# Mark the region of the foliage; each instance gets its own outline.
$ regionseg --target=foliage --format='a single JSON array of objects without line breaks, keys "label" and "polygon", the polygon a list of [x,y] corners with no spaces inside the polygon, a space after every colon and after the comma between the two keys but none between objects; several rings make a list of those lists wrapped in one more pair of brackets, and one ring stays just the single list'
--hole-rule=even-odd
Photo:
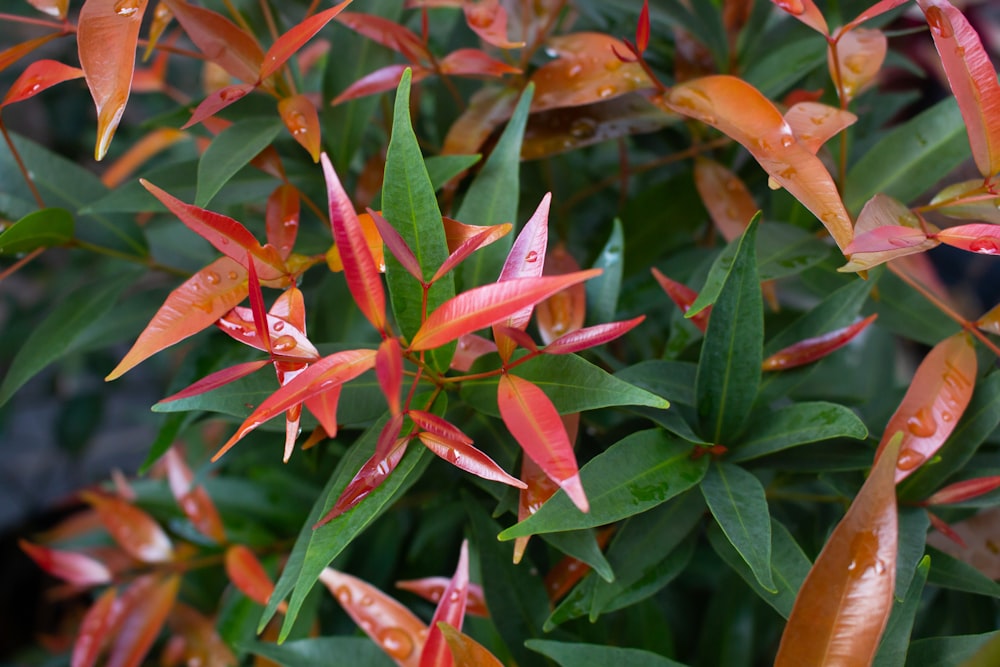
[{"label": "foliage", "polygon": [[[17,406],[18,390],[47,366],[107,358],[107,392],[141,364],[164,395],[142,480],[83,490],[81,516],[21,542],[22,549],[71,593],[89,595],[88,610],[63,645],[74,667],[139,665],[154,651],[162,664],[327,664],[332,654],[356,665],[852,665],[987,664],[999,640],[994,534],[980,518],[997,502],[1000,307],[967,319],[968,300],[947,292],[927,256],[942,243],[965,253],[958,262],[1000,253],[1000,82],[974,26],[949,0],[844,1],[345,0],[339,4],[168,0],[32,0],[2,19],[35,34],[0,51],[0,72],[11,75],[0,109],[87,88],[96,106],[95,159],[77,164],[5,128],[0,161],[0,278],[41,276],[39,256],[66,255],[71,274],[52,284],[52,306],[4,336],[0,405]],[[909,38],[933,45],[954,98],[895,122],[904,100],[880,88]],[[39,47],[50,41],[73,42],[78,57],[43,58]],[[886,29],[905,11],[923,18],[915,37]],[[970,157],[981,176],[969,181],[949,174]],[[918,360],[901,371],[898,345]]]}]

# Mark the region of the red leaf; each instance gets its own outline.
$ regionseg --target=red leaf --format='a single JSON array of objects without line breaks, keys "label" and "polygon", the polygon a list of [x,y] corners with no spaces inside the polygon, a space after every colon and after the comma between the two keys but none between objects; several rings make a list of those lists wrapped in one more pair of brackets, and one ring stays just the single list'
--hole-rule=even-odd
[{"label": "red leaf", "polygon": [[234,84],[215,91],[206,97],[196,108],[191,117],[180,129],[186,129],[210,118],[223,109],[241,99],[255,89],[255,84]]},{"label": "red leaf", "polygon": [[882,14],[903,4],[910,0],[880,0],[860,14],[840,30],[853,30],[855,26]]},{"label": "red leaf", "polygon": [[[373,459],[378,460],[386,459],[390,453],[397,449],[400,442],[399,436],[402,428],[404,418],[402,414],[397,414],[390,417],[384,425],[376,441],[376,445]],[[407,441],[404,437],[403,442]]]},{"label": "red leaf", "polygon": [[1000,84],[995,70],[979,36],[964,15],[946,0],[917,0],[923,10],[947,77],[966,126],[974,159],[982,175],[988,178],[1000,171]]},{"label": "red leaf", "polygon": [[[654,267],[650,270],[662,288],[685,316],[697,298],[698,294],[686,286],[669,278]],[[708,322],[711,312],[711,305],[700,311],[689,319],[696,327],[704,333],[707,329]]]},{"label": "red leaf", "polygon": [[827,22],[812,0],[772,0],[773,4],[822,34],[827,35],[829,31]]},{"label": "red leaf", "polygon": [[[440,601],[444,592],[450,581],[447,577],[429,577],[421,579],[395,582],[397,588],[408,591],[436,604]],[[468,595],[466,610],[467,614],[487,618],[489,615],[484,596],[482,587],[477,584],[469,582]]]},{"label": "red leaf", "polygon": [[453,51],[439,61],[438,65],[440,73],[445,74],[464,76],[474,76],[494,78],[499,78],[506,74],[520,74],[521,70],[502,61],[495,59],[478,49],[465,48]]},{"label": "red leaf", "polygon": [[80,11],[77,27],[78,54],[88,85],[97,108],[98,118],[97,140],[95,148],[95,159],[100,160],[104,157],[126,106],[133,76],[138,35],[146,5],[146,0],[87,0]]},{"label": "red leaf", "polygon": [[519,488],[526,488],[525,484],[507,473],[494,461],[484,453],[470,444],[455,440],[430,432],[425,431],[418,434],[418,439],[435,454],[458,468],[484,479],[498,482]]},{"label": "red leaf", "polygon": [[40,11],[53,17],[62,20],[66,18],[68,8],[69,0],[27,0],[27,2]]},{"label": "red leaf", "polygon": [[383,67],[369,74],[354,82],[330,102],[331,106],[335,106],[343,102],[377,93],[396,89],[403,74],[407,68],[412,68],[412,83],[416,83],[430,75],[432,71],[417,65],[394,64]]},{"label": "red leaf", "polygon": [[345,0],[338,5],[308,17],[279,37],[272,45],[264,56],[259,75],[260,80],[265,79],[275,72],[297,51],[323,28],[326,24],[340,13],[353,0]]},{"label": "red leaf", "polygon": [[498,385],[498,406],[502,419],[527,456],[533,459],[545,473],[563,489],[581,512],[589,512],[589,505],[581,483],[573,449],[564,425],[550,399],[539,387],[528,381],[509,374],[503,374]]},{"label": "red leaf", "polygon": [[400,399],[403,377],[403,366],[402,351],[397,338],[387,338],[380,345],[377,352],[375,364],[376,375],[383,394],[386,398],[390,412],[394,416],[400,414]]},{"label": "red leaf", "polygon": [[480,239],[483,232],[490,231],[486,241],[482,241],[477,247],[483,247],[501,238],[510,232],[512,228],[511,223],[504,223],[489,226],[469,225],[447,217],[443,217],[442,222],[444,227],[447,246],[451,254],[455,254],[473,239]]},{"label": "red leaf", "polygon": [[463,372],[467,372],[478,358],[486,354],[497,351],[495,343],[480,336],[473,334],[468,334],[459,337],[456,351],[451,363],[451,368]]},{"label": "red leaf", "polygon": [[924,501],[924,505],[943,505],[961,503],[993,491],[1000,486],[1000,475],[965,480],[949,485],[937,491]]},{"label": "red leaf", "polygon": [[220,14],[189,3],[185,0],[161,0],[170,9],[189,37],[208,60],[218,65],[232,76],[245,83],[256,85],[259,81],[264,55],[255,38]]},{"label": "red leaf", "polygon": [[353,206],[344,190],[330,161],[324,153],[321,159],[328,192],[330,221],[334,239],[338,248],[349,290],[361,311],[377,330],[385,331],[385,298],[381,279]]},{"label": "red leaf", "polygon": [[525,331],[518,329],[514,329],[501,325],[493,325],[494,336],[504,340],[509,339],[507,342],[511,343],[516,346],[519,346],[532,352],[538,352],[538,346],[530,335]]},{"label": "red leaf", "polygon": [[181,578],[177,574],[164,578],[159,575],[146,575],[135,580],[120,598],[123,604],[121,623],[114,642],[110,650],[107,663],[107,667],[137,667],[141,665],[153,643],[157,637],[176,598]]},{"label": "red leaf", "polygon": [[[459,560],[454,574],[443,594],[431,621],[428,634],[420,658],[420,667],[451,667],[454,663],[450,651],[438,624],[445,623],[460,630],[464,619],[468,595],[469,581],[468,548],[467,540],[463,540],[460,550]],[[460,663],[460,667],[466,667]]]},{"label": "red leaf", "polygon": [[[536,322],[542,341],[546,344],[563,335],[578,330],[583,326],[586,316],[586,293],[583,284],[577,284],[552,296],[538,304],[536,308]],[[580,270],[579,265],[566,249],[564,244],[560,243],[546,255],[543,275],[558,275]]]},{"label": "red leaf", "polygon": [[828,49],[828,65],[833,81],[840,81],[840,88],[844,94],[846,103],[851,101],[869,84],[874,80],[882,66],[887,53],[887,38],[880,30],[858,28],[847,32],[839,31],[835,47]]},{"label": "red leaf", "polygon": [[947,228],[933,235],[938,241],[948,245],[979,254],[994,255],[1000,252],[1000,225],[981,223],[974,223]]},{"label": "red leaf", "polygon": [[816,154],[824,143],[857,121],[857,116],[851,112],[813,101],[804,101],[792,105],[784,115],[786,122],[790,125],[797,140],[811,153]]},{"label": "red leaf", "polygon": [[960,332],[937,344],[920,364],[901,403],[887,424],[878,450],[879,454],[896,433],[902,433],[903,439],[897,464],[896,481],[904,479],[926,460],[935,454],[951,433],[967,406],[973,391],[977,371],[975,350],[970,335]]},{"label": "red leaf", "polygon": [[[561,560],[546,574],[544,582],[550,601],[554,603],[566,595],[591,569],[589,565],[571,556],[566,556]],[[599,548],[603,549],[615,530],[613,526],[602,530],[596,535],[596,541]]]},{"label": "red leaf", "polygon": [[267,242],[277,249],[282,259],[287,259],[293,249],[299,228],[300,214],[300,194],[297,188],[289,183],[284,183],[276,188],[268,198],[265,213]]},{"label": "red leaf", "polygon": [[[377,224],[370,213],[362,213],[357,216],[365,239],[377,270],[381,273],[385,272],[384,246],[383,239]],[[338,272],[343,271],[343,265],[337,245],[333,245],[328,251],[326,256],[327,264],[331,271]]]},{"label": "red leaf", "polygon": [[[967,544],[960,534],[950,525],[932,512],[927,511],[928,518],[932,527],[942,535],[956,544],[964,551],[968,548]],[[933,536],[930,536],[928,543],[941,549],[941,545],[935,545],[933,542]],[[947,548],[942,550],[947,552]]]},{"label": "red leaf", "polygon": [[114,370],[105,379],[114,380],[142,361],[159,351],[184,339],[210,326],[247,296],[246,270],[230,258],[222,257],[198,272],[171,293],[141,334],[136,342]]},{"label": "red leaf", "polygon": [[639,54],[644,53],[647,49],[650,37],[650,21],[648,0],[644,0],[643,6],[637,23],[635,43]]},{"label": "red leaf", "polygon": [[283,413],[294,406],[326,392],[356,377],[374,366],[376,353],[372,350],[345,350],[325,357],[311,365],[261,403],[246,419],[234,435],[221,448],[211,460],[215,461],[247,434],[265,422]]},{"label": "red leaf", "polygon": [[447,623],[441,622],[437,626],[448,645],[455,664],[465,667],[503,667],[503,663],[479,643]]},{"label": "red leaf", "polygon": [[169,538],[159,525],[149,514],[135,506],[116,497],[104,496],[89,492],[82,492],[81,497],[95,509],[102,523],[115,541],[120,546],[134,558],[147,563],[166,563],[174,558],[173,546]]},{"label": "red leaf", "polygon": [[[435,273],[431,280],[432,284],[440,279],[457,266],[475,251],[491,243],[507,232],[498,232],[494,229],[487,228],[465,241],[448,256]],[[508,231],[511,226],[506,224]]]},{"label": "red leaf", "polygon": [[742,179],[722,165],[710,159],[698,156],[695,161],[694,174],[695,185],[701,199],[706,208],[715,227],[727,242],[731,241],[740,236],[759,208]]},{"label": "red leaf", "polygon": [[642,315],[632,319],[597,325],[577,330],[563,335],[549,343],[544,349],[545,354],[564,354],[573,353],[607,343],[623,335],[638,325],[644,320],[646,316]]},{"label": "red leaf", "polygon": [[[382,483],[393,471],[405,453],[408,441],[404,438],[395,441],[394,445],[384,457],[377,452],[361,468],[343,490],[332,508],[318,521],[314,524],[313,529],[317,529],[353,508]],[[387,431],[384,426],[381,436]],[[393,422],[389,421],[387,427]]]},{"label": "red leaf", "polygon": [[937,240],[928,237],[928,233],[937,229],[926,224],[899,201],[881,193],[876,195],[866,203],[858,217],[854,232],[855,238],[844,250],[851,260],[838,270],[843,272],[867,270],[882,263],[899,257],[922,252],[939,244]]},{"label": "red leaf", "polygon": [[110,582],[112,575],[108,568],[102,563],[82,553],[53,549],[31,543],[20,538],[18,545],[39,567],[49,574],[76,586],[87,587]]},{"label": "red leaf", "polygon": [[272,350],[272,345],[262,293],[254,264],[249,253],[247,253],[248,282],[249,298],[254,329],[263,345],[264,350],[271,356]]},{"label": "red leaf", "polygon": [[104,592],[91,606],[83,617],[73,648],[71,660],[71,667],[91,667],[96,663],[101,651],[108,640],[116,605],[117,593],[115,588],[109,587]]},{"label": "red leaf", "polygon": [[699,120],[718,129],[744,146],[771,177],[786,189],[822,222],[842,250],[853,237],[853,224],[843,204],[835,183],[823,163],[796,140],[791,128],[774,104],[748,83],[736,77],[727,75],[714,75],[692,80],[677,86],[663,96],[653,99],[670,110]]},{"label": "red leaf", "polygon": [[22,42],[6,49],[0,52],[0,72],[21,58],[48,42],[63,35],[59,32],[52,32],[43,36]]},{"label": "red leaf", "polygon": [[520,48],[524,46],[524,42],[515,42],[507,40],[507,29],[508,17],[505,8],[496,0],[472,0],[464,3],[463,8],[467,24],[478,36],[491,45],[504,49]]},{"label": "red leaf", "polygon": [[881,458],[877,458],[871,473],[842,520],[833,531],[799,590],[779,647],[774,667],[800,667],[806,665],[869,665],[873,660],[893,606],[893,591],[896,568],[898,529],[894,475],[896,457],[899,452],[899,438],[895,438]]},{"label": "red leaf", "polygon": [[315,106],[306,95],[301,94],[281,99],[278,105],[279,115],[294,139],[307,151],[314,162],[318,162],[321,148],[320,123],[318,114]]},{"label": "red leaf", "polygon": [[43,59],[31,63],[13,83],[0,104],[0,108],[29,98],[53,86],[65,81],[83,77],[84,73],[82,69],[69,66],[54,60]]},{"label": "red leaf", "polygon": [[352,12],[342,12],[338,18],[338,22],[386,47],[401,53],[413,65],[432,62],[433,58],[421,38],[405,27],[393,21],[378,16]]},{"label": "red leaf", "polygon": [[773,354],[763,361],[762,369],[766,371],[777,370],[784,370],[811,363],[828,355],[847,344],[877,318],[877,314],[873,314],[849,326],[818,336],[800,341]]},{"label": "red leaf", "polygon": [[225,567],[228,578],[239,591],[258,604],[266,606],[274,590],[274,584],[253,552],[243,545],[232,545],[225,552]]},{"label": "red leaf", "polygon": [[412,250],[396,229],[378,212],[372,211],[369,207],[367,214],[373,222],[383,243],[388,247],[390,252],[410,274],[419,282],[424,283],[422,270]]},{"label": "red leaf", "polygon": [[[268,314],[267,319],[269,336],[274,342],[272,359],[295,362],[313,361],[319,358],[319,354],[303,332],[287,318]],[[236,307],[216,322],[218,327],[234,339],[244,344],[266,352],[267,347],[253,319],[251,309]],[[280,302],[280,298],[275,302],[275,306]],[[272,306],[272,312],[276,309]]]},{"label": "red leaf", "polygon": [[326,567],[319,578],[358,626],[388,655],[401,667],[419,667],[420,657],[427,635],[427,627],[411,612],[395,600],[376,588],[356,578]]},{"label": "red leaf", "polygon": [[171,492],[185,514],[195,527],[204,535],[221,544],[226,541],[225,530],[217,508],[202,484],[194,485],[192,473],[176,447],[171,447],[164,456]]},{"label": "red leaf", "polygon": [[432,313],[416,333],[410,345],[410,349],[419,351],[435,348],[457,339],[461,336],[502,321],[573,284],[592,278],[600,274],[600,268],[560,276],[512,279],[471,289],[445,302]]},{"label": "red leaf", "polygon": [[[526,484],[526,488],[520,492],[518,507],[518,522],[522,521],[533,514],[550,498],[558,491],[558,487],[530,457],[523,456],[521,466],[521,478]],[[529,536],[516,538],[514,547],[513,558],[514,564],[518,564],[521,560],[529,539]]]},{"label": "red leaf", "polygon": [[317,419],[329,438],[334,438],[338,430],[336,415],[341,390],[341,386],[338,385],[322,393],[307,399],[303,402],[306,407]]}]

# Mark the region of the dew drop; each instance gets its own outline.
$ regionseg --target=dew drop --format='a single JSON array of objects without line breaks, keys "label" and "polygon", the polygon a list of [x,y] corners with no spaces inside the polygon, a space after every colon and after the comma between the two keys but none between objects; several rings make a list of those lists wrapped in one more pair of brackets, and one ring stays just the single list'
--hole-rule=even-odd
[{"label": "dew drop", "polygon": [[874,565],[874,569],[877,575],[881,575],[885,574],[886,570],[886,566],[884,562],[878,559],[877,558]]},{"label": "dew drop", "polygon": [[993,240],[989,238],[981,238],[972,241],[969,246],[970,251],[981,254],[995,255],[1000,251],[1000,246]]},{"label": "dew drop", "polygon": [[930,437],[937,431],[937,424],[933,415],[927,407],[921,407],[910,417],[906,421],[907,430],[913,435],[917,437]]},{"label": "dew drop", "polygon": [[457,591],[452,591],[450,595],[449,596],[449,601],[453,603],[458,602],[458,601],[460,597],[460,593]]},{"label": "dew drop", "polygon": [[209,284],[216,285],[220,283],[221,279],[218,273],[211,271],[207,271],[205,274],[205,279]]},{"label": "dew drop", "polygon": [[406,632],[399,628],[387,628],[380,633],[379,637],[379,641],[384,651],[391,657],[396,660],[404,660],[412,654],[414,646],[413,640]]},{"label": "dew drop", "polygon": [[537,251],[531,249],[526,255],[524,260],[528,263],[535,263],[538,259],[538,255]]},{"label": "dew drop", "polygon": [[615,94],[616,90],[615,86],[608,85],[597,87],[596,93],[601,99],[608,98]]},{"label": "dew drop", "polygon": [[247,93],[236,85],[222,89],[219,93],[220,99],[224,102],[233,102],[243,97]]},{"label": "dew drop", "polygon": [[953,36],[954,32],[950,21],[943,11],[943,10],[936,6],[930,6],[925,11],[926,19],[931,29],[938,37],[945,38],[949,38]]},{"label": "dew drop", "polygon": [[607,60],[604,65],[605,69],[609,71],[616,71],[620,68],[623,63],[616,57],[612,59]]},{"label": "dew drop", "polygon": [[229,271],[227,275],[228,275],[229,280],[236,280],[238,277],[238,273],[235,271]]},{"label": "dew drop", "polygon": [[585,140],[591,138],[596,134],[597,126],[593,120],[586,118],[578,118],[571,123],[568,131],[570,135],[577,139]]},{"label": "dew drop", "polygon": [[847,569],[849,570],[847,571],[852,571],[856,570],[857,566],[857,562],[856,560],[852,560],[849,564]]},{"label": "dew drop", "polygon": [[783,134],[781,138],[781,145],[786,148],[790,147],[796,142],[793,136]]},{"label": "dew drop", "polygon": [[907,449],[901,452],[897,461],[897,468],[900,470],[907,471],[912,470],[919,466],[926,460],[926,456],[911,449]]},{"label": "dew drop", "polygon": [[352,600],[352,596],[349,588],[345,586],[341,586],[336,589],[335,594],[339,602],[343,605],[347,605],[351,604]]},{"label": "dew drop", "polygon": [[298,111],[292,111],[286,115],[285,120],[286,125],[290,132],[295,136],[300,136],[305,134],[308,130],[306,118],[305,118],[304,114]]},{"label": "dew drop", "polygon": [[373,598],[369,596],[366,595],[361,599],[360,604],[363,606],[369,606],[373,604]]},{"label": "dew drop", "polygon": [[886,240],[892,245],[898,247],[906,247],[910,245],[910,242],[906,239],[898,237],[890,237]]},{"label": "dew drop", "polygon": [[114,6],[114,11],[116,15],[123,17],[130,17],[134,15],[138,12],[142,0],[118,0]]},{"label": "dew drop", "polygon": [[278,332],[282,331],[285,325],[285,323],[284,322],[279,320],[273,324],[272,329],[273,331]]}]

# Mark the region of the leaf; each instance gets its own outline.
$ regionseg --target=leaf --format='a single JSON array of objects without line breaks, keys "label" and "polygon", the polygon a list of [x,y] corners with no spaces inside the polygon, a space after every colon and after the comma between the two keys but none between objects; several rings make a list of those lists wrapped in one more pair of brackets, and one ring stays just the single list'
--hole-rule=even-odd
[{"label": "leaf", "polygon": [[921,600],[931,563],[930,556],[923,556],[916,569],[916,574],[913,578],[902,601],[895,605],[873,663],[873,667],[904,667],[915,619]]},{"label": "leaf", "polygon": [[644,315],[633,319],[588,327],[567,333],[553,340],[544,350],[546,354],[568,354],[604,344],[620,337],[637,326],[645,319]]},{"label": "leaf", "polygon": [[342,12],[338,18],[340,23],[388,48],[392,49],[402,54],[413,64],[417,64],[421,62],[430,62],[433,58],[424,43],[417,35],[400,24],[388,19],[378,16],[353,12]]},{"label": "leaf", "polygon": [[[259,79],[264,80],[274,73],[307,42],[321,30],[326,24],[340,13],[353,0],[345,0],[337,5],[308,17],[280,36],[272,45],[264,55],[259,74]],[[314,162],[318,160],[318,148],[314,157]]]},{"label": "leaf", "polygon": [[818,402],[799,402],[784,406],[772,412],[762,411],[753,417],[746,427],[747,435],[731,446],[727,461],[734,463],[750,460],[803,444],[844,437],[862,440],[869,434],[866,426],[851,409],[838,403]]},{"label": "leaf", "polygon": [[762,363],[762,369],[766,371],[782,370],[808,364],[818,360],[846,345],[858,335],[877,318],[877,314],[873,314],[849,326],[814,337],[803,340],[770,355]]},{"label": "leaf", "polygon": [[295,139],[310,155],[314,162],[318,162],[321,148],[320,123],[316,108],[306,95],[299,94],[281,99],[278,105],[279,114],[285,126]]},{"label": "leaf", "polygon": [[431,74],[431,70],[400,64],[395,64],[382,67],[354,82],[330,102],[335,106],[348,101],[397,88],[406,70],[413,70],[412,82],[419,82]]},{"label": "leaf", "polygon": [[177,448],[170,448],[163,457],[172,494],[184,513],[199,532],[217,543],[222,544],[226,541],[225,529],[216,507],[202,484],[193,484],[193,475]]},{"label": "leaf", "polygon": [[55,60],[41,59],[29,64],[9,88],[0,105],[0,109],[6,106],[29,98],[57,84],[85,76],[83,70],[69,66]]},{"label": "leaf", "polygon": [[168,576],[151,574],[136,578],[118,600],[123,606],[121,613],[121,623],[107,660],[108,667],[138,667],[142,663],[153,643],[156,639],[176,599],[180,583],[180,575]]},{"label": "leaf", "polygon": [[731,464],[712,462],[699,486],[711,512],[729,540],[748,564],[762,587],[771,592],[777,592],[771,573],[771,521],[763,487],[755,476],[739,467]]},{"label": "leaf", "polygon": [[[653,266],[651,272],[663,290],[686,317],[699,300],[699,294],[685,285],[675,281],[663,274]],[[693,325],[703,332],[707,330],[709,318],[711,313],[711,305],[706,304],[700,307],[699,311],[688,316]],[[718,291],[714,290],[713,302],[718,296]]]},{"label": "leaf", "polygon": [[887,39],[883,31],[872,29],[857,28],[838,33],[835,45],[828,50],[828,66],[833,81],[838,82],[839,90],[843,92],[843,101],[846,105],[852,100],[870,83],[875,79],[885,59],[887,51]]},{"label": "leaf", "polygon": [[977,362],[974,347],[968,334],[962,331],[937,344],[920,364],[902,401],[885,428],[877,455],[887,447],[890,440],[898,433],[903,435],[897,464],[896,479],[897,483],[908,476],[938,450],[954,429],[970,401],[975,383]]},{"label": "leaf", "polygon": [[499,410],[504,423],[526,454],[554,481],[565,491],[581,512],[588,512],[589,505],[581,483],[574,453],[565,428],[550,400],[540,388],[529,381],[510,374],[505,374],[499,379],[497,399]]},{"label": "leaf", "polygon": [[784,115],[785,120],[790,125],[797,140],[811,152],[816,154],[824,144],[843,130],[858,121],[857,116],[849,111],[816,102],[803,101],[792,105]]},{"label": "leaf", "polygon": [[484,647],[467,635],[462,633],[446,623],[440,623],[438,627],[447,643],[456,664],[466,667],[502,667],[502,663]]},{"label": "leaf", "polygon": [[198,166],[196,205],[204,208],[229,180],[263,150],[272,143],[280,130],[280,125],[274,118],[250,118],[234,123],[216,136],[200,158]]},{"label": "leaf", "polygon": [[141,362],[156,353],[208,327],[239,303],[247,296],[246,270],[235,261],[227,257],[221,257],[198,272],[171,293],[138,338],[129,351],[105,379],[109,381],[116,379]]},{"label": "leaf", "polygon": [[97,161],[105,156],[125,108],[129,96],[133,75],[138,36],[147,0],[87,0],[81,9],[77,24],[77,39],[79,59],[97,109],[98,119],[97,139],[94,156]]},{"label": "leaf", "polygon": [[1000,87],[995,70],[977,32],[962,13],[946,0],[917,0],[924,13],[951,89],[957,100],[967,131],[974,159],[981,174],[988,179],[1000,170],[1000,122],[996,119],[1000,110]]},{"label": "leaf", "polygon": [[504,49],[520,48],[524,46],[524,42],[512,42],[507,39],[507,25],[508,19],[506,9],[496,0],[479,0],[475,2],[466,2],[462,4],[467,25],[481,38],[489,44]]},{"label": "leaf", "polygon": [[844,250],[850,257],[849,264],[838,269],[843,272],[865,270],[892,259],[924,251],[940,243],[928,238],[931,227],[896,199],[880,193],[867,202],[858,217],[854,241]]},{"label": "leaf", "polygon": [[718,129],[744,146],[771,177],[786,189],[821,221],[841,249],[845,248],[853,236],[853,225],[830,174],[820,160],[795,139],[791,128],[776,107],[756,89],[741,79],[726,75],[712,75],[680,84],[658,100],[668,109],[699,120]]},{"label": "leaf", "polygon": [[918,640],[911,645],[910,659],[907,663],[907,667],[937,667],[943,664],[954,664],[954,661],[969,658],[989,642],[995,640],[1000,635],[1000,631],[986,633],[943,637],[935,637]]},{"label": "leaf", "polygon": [[465,48],[453,51],[439,61],[438,67],[441,74],[446,75],[493,78],[499,78],[506,74],[520,74],[521,70],[502,61],[494,59],[481,50]]},{"label": "leaf", "polygon": [[731,269],[713,307],[700,357],[695,387],[698,411],[703,435],[716,444],[726,444],[737,437],[750,413],[759,385],[762,359],[763,325],[762,302],[757,267],[755,247],[757,226],[752,221],[738,244]]},{"label": "leaf", "polygon": [[973,223],[947,228],[933,235],[937,240],[948,245],[979,254],[992,255],[1000,253],[1000,229],[997,224]]},{"label": "leaf", "polygon": [[71,213],[62,208],[49,208],[33,212],[25,216],[12,225],[0,232],[0,255],[15,255],[29,252],[36,249],[60,245],[70,242],[73,238],[74,228],[74,219]]},{"label": "leaf", "polygon": [[[395,582],[395,587],[415,594],[433,603],[439,602],[441,597],[450,581],[447,577],[427,577],[419,579],[400,581]],[[485,604],[482,587],[474,583],[469,584],[467,607],[466,610],[468,614],[488,619],[489,614]]]},{"label": "leaf", "polygon": [[602,667],[606,665],[628,665],[632,667],[684,667],[679,663],[651,652],[633,648],[624,648],[581,643],[570,643],[552,640],[530,639],[524,643],[528,648],[550,658],[563,667]]},{"label": "leaf", "polygon": [[431,451],[446,461],[459,468],[475,475],[483,479],[494,481],[520,488],[524,488],[525,484],[507,473],[494,461],[485,454],[470,444],[457,441],[432,433],[426,432],[419,434],[418,439]]},{"label": "leaf", "polygon": [[[981,558],[987,553],[990,554],[976,567],[938,548],[946,545],[934,539],[932,534],[929,541],[937,544],[928,544],[928,553],[932,560],[932,567],[927,581],[933,585],[959,591],[1000,599],[1000,585],[981,571],[988,568],[989,561],[997,557],[987,545],[980,546],[979,542],[985,542],[981,536],[975,540],[968,540],[973,546],[972,551],[956,549],[957,545],[945,539],[949,551],[958,552],[967,560],[977,556]],[[962,526],[957,527],[965,537],[972,537],[972,532],[981,528],[983,523],[991,527],[994,521],[993,517],[987,517],[988,522],[977,522],[981,526],[970,526],[968,531]]]},{"label": "leaf", "polygon": [[758,207],[744,182],[733,172],[713,160],[700,156],[695,160],[694,173],[694,181],[702,201],[708,211],[714,225],[728,243],[740,236],[757,211]]},{"label": "leaf", "polygon": [[286,260],[294,247],[300,223],[300,193],[296,187],[288,182],[277,187],[268,198],[265,215],[267,242],[277,249],[281,257]]},{"label": "leaf", "polygon": [[[429,631],[420,658],[420,665],[428,667],[450,667],[455,663],[439,624],[443,624],[460,631],[464,619],[468,595],[469,583],[468,540],[463,540],[456,570],[442,595],[429,626]],[[458,667],[465,667],[460,661]]]},{"label": "leaf", "polygon": [[42,569],[50,575],[56,577],[76,586],[89,587],[111,582],[112,575],[109,569],[101,562],[83,553],[55,549],[33,544],[23,539],[18,539],[18,546]]},{"label": "leaf", "polygon": [[169,538],[159,525],[149,514],[128,502],[117,497],[103,496],[90,492],[83,492],[80,496],[96,510],[101,522],[116,542],[132,557],[145,563],[166,563],[174,558],[173,546]]},{"label": "leaf", "polygon": [[236,647],[275,662],[285,667],[311,667],[336,655],[344,664],[356,667],[390,667],[393,663],[379,647],[366,637],[336,636],[338,637],[321,637],[288,641],[282,644],[267,642],[240,642]]},{"label": "leaf", "polygon": [[588,494],[590,513],[584,514],[575,510],[565,493],[559,492],[527,519],[502,532],[498,538],[505,540],[535,534],[588,528],[613,522],[653,508],[699,483],[705,474],[708,459],[691,460],[692,445],[655,428],[635,433],[626,437],[589,461],[580,471],[580,479]]},{"label": "leaf", "polygon": [[838,663],[849,664],[869,664],[873,659],[890,615],[893,597],[893,574],[896,568],[897,519],[894,474],[901,441],[897,436],[876,461],[870,475],[827,541],[800,589],[783,634],[775,662],[776,667]]},{"label": "leaf", "polygon": [[824,35],[829,34],[829,29],[825,18],[812,0],[772,0],[773,4],[788,13],[814,30]]},{"label": "leaf", "polygon": [[185,0],[161,0],[171,11],[191,40],[208,59],[242,82],[255,85],[259,81],[264,55],[255,38],[220,14],[215,12],[189,3]]},{"label": "leaf", "polygon": [[618,300],[620,295],[624,268],[624,235],[621,219],[615,218],[612,224],[611,233],[597,256],[592,267],[602,269],[601,275],[585,284],[587,300],[587,311],[592,321],[605,322],[615,318],[618,308]]},{"label": "leaf", "polygon": [[71,659],[71,667],[92,667],[96,662],[108,639],[107,635],[112,629],[113,617],[116,613],[117,591],[114,587],[108,587],[90,607],[80,622],[80,627],[73,648]]},{"label": "leaf", "polygon": [[236,544],[229,547],[225,553],[225,570],[230,581],[239,591],[258,604],[266,606],[274,589],[274,584],[255,555],[250,549],[243,545]]},{"label": "leaf", "polygon": [[256,88],[253,84],[234,84],[219,89],[211,93],[197,106],[189,119],[180,129],[184,130],[210,118],[220,111],[246,96]]}]

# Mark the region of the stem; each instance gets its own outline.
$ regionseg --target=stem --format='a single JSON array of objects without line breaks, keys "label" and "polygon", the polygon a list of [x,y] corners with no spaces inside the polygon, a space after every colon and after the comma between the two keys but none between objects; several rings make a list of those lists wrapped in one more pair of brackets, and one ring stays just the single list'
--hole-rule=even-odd
[{"label": "stem", "polygon": [[[843,86],[843,80],[840,69],[840,63],[837,50],[838,40],[829,36],[827,39],[832,58],[835,65],[833,69],[833,77],[841,110],[847,110],[848,105],[847,94]],[[840,152],[838,168],[838,186],[842,191],[845,186],[846,182],[848,145],[846,129],[840,133]]]},{"label": "stem", "polygon": [[178,268],[162,264],[158,262],[150,257],[142,257],[126,253],[102,246],[96,245],[79,239],[75,239],[66,245],[69,247],[76,247],[93,253],[127,261],[145,266],[152,270],[156,270],[187,279],[191,277],[191,273]]},{"label": "stem", "polygon": [[49,20],[4,13],[0,13],[0,21],[8,22],[7,21],[53,28],[65,33],[75,32],[76,28],[67,22],[60,22]]},{"label": "stem", "polygon": [[0,117],[0,131],[16,162],[37,204],[40,209],[47,208],[26,167],[9,134]]},{"label": "stem", "polygon": [[12,265],[0,273],[0,283],[46,250],[43,246],[39,248],[37,248],[18,260]]},{"label": "stem", "polygon": [[239,11],[235,7],[230,0],[223,0],[223,3],[237,24],[245,31],[252,36],[254,35],[253,30]]}]

